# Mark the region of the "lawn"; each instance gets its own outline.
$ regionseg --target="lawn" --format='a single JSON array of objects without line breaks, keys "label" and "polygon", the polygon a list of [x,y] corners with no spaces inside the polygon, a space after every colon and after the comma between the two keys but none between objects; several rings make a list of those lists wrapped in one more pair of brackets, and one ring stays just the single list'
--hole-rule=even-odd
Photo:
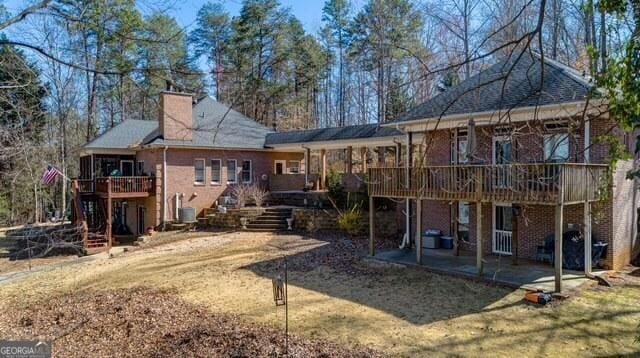
[{"label": "lawn", "polygon": [[[28,334],[51,337],[47,322],[35,322],[29,331],[20,326],[20,319],[30,315],[44,321],[52,319],[50,315],[32,313],[53,297],[69,303],[78,295],[107,295],[113,292],[134,292],[141,289],[166,289],[178,301],[216,315],[231,315],[240,321],[272,328],[283,327],[283,311],[274,309],[271,279],[280,268],[282,255],[288,255],[290,312],[290,330],[303,339],[330,341],[342,346],[357,349],[370,349],[396,356],[598,356],[640,355],[640,345],[633,344],[640,319],[640,280],[630,275],[620,275],[612,288],[597,287],[588,289],[567,300],[544,307],[531,306],[522,301],[523,292],[412,269],[377,265],[362,260],[366,243],[360,240],[351,240],[335,234],[315,234],[310,236],[243,233],[226,233],[205,237],[196,237],[137,250],[112,259],[97,259],[34,274],[26,278],[3,285],[0,291],[0,337]],[[146,344],[144,336],[138,338],[138,344]],[[118,305],[110,300],[106,305]]]}]

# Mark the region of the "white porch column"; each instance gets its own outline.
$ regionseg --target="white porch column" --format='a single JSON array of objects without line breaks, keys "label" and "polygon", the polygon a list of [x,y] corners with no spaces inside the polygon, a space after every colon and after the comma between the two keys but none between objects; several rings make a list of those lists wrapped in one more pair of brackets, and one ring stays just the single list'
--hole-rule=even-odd
[{"label": "white porch column", "polygon": [[320,186],[323,190],[324,189],[326,185],[326,149],[321,149],[321,181]]},{"label": "white porch column", "polygon": [[416,201],[416,231],[415,235],[416,255],[416,263],[421,266],[422,262],[422,206],[422,200],[418,199]]}]

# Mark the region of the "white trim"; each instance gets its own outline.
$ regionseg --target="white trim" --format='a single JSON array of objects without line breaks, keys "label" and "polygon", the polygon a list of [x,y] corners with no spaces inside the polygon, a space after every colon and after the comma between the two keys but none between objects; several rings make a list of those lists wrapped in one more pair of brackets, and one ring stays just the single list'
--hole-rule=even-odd
[{"label": "white trim", "polygon": [[[227,184],[235,184],[238,182],[237,173],[238,175],[237,166],[237,160],[235,159],[227,159],[225,165],[227,175]],[[234,181],[229,180],[229,170],[228,166],[229,162],[234,162],[234,170],[235,180],[232,180]]]},{"label": "white trim", "polygon": [[[512,208],[512,203],[496,202],[492,202],[492,232],[491,239],[492,253],[496,254],[505,255],[512,255],[513,249],[512,245],[513,240],[511,236],[511,252],[496,250],[495,244],[496,240],[496,234],[498,230],[496,228],[496,208],[500,206],[501,207],[507,207]],[[499,230],[506,233],[507,231]],[[510,233],[512,234],[513,230]]]},{"label": "white trim", "polygon": [[[253,175],[253,171],[252,160],[248,159],[244,159],[243,158],[240,172],[241,176],[241,182],[244,184],[250,184],[252,183]],[[249,180],[247,181],[244,180],[244,164],[245,162],[249,162]]]},{"label": "white trim", "polygon": [[291,162],[297,162],[298,164],[297,163],[298,172],[296,173],[291,173],[291,168],[297,167],[295,166],[286,166],[286,174],[301,174],[302,172],[301,165],[301,161],[299,160],[295,160],[295,159],[293,160],[289,160],[288,159],[287,164]]},{"label": "white trim", "polygon": [[[485,125],[493,125],[498,124],[500,118],[508,114],[510,123],[526,121],[565,118],[583,114],[586,101],[576,101],[559,104],[513,108],[514,109],[494,110],[479,112],[472,112],[441,116],[424,118],[399,122],[393,122],[382,124],[383,127],[393,127],[405,131],[416,131],[418,132],[428,130],[454,128],[461,126],[466,126],[469,118],[474,118],[476,126]],[[585,114],[594,114],[604,118],[608,117],[608,113],[600,107],[608,105],[606,100],[596,99],[591,99]]]},{"label": "white trim", "polygon": [[[215,158],[210,160],[211,168],[211,172],[210,185],[221,185],[222,183],[222,173],[223,171],[222,160],[218,158]],[[213,161],[217,161],[219,165],[218,167],[219,173],[218,172],[219,179],[217,182],[213,180]]]},{"label": "white trim", "polygon": [[[193,166],[194,170],[194,185],[201,186],[201,185],[205,185],[206,181],[206,160],[203,158],[194,158]],[[196,176],[196,162],[199,162],[197,161],[202,161],[203,165],[203,178],[202,182],[198,182]]]},{"label": "white trim", "polygon": [[95,154],[100,155],[135,155],[137,150],[133,149],[129,149],[109,148],[82,148],[80,151],[80,156]]},{"label": "white trim", "polygon": [[403,142],[405,137],[404,135],[396,135],[398,136],[377,137],[362,139],[350,139],[334,140],[310,142],[304,142],[280,144],[275,144],[269,145],[269,148],[282,151],[302,151],[308,148],[312,150],[323,149],[338,149],[347,148],[348,146],[361,147],[395,146],[396,142]]},{"label": "white trim", "polygon": [[136,165],[134,160],[130,159],[125,159],[127,160],[120,160],[120,172],[124,177],[123,163],[131,163],[132,172],[132,176],[134,176],[136,175],[135,171],[136,169],[135,165]]}]

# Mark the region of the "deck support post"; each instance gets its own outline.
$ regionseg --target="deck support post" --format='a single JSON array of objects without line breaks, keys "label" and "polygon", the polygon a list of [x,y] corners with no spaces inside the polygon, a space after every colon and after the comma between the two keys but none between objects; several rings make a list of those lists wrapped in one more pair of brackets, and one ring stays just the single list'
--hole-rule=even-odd
[{"label": "deck support post", "polygon": [[311,159],[310,148],[305,148],[305,153],[304,157],[305,163],[305,188],[309,182],[309,174],[311,165],[310,164]]},{"label": "deck support post", "polygon": [[416,231],[415,236],[416,258],[416,263],[421,266],[422,262],[422,199],[416,199]]},{"label": "deck support post", "polygon": [[375,212],[374,197],[370,195],[369,198],[369,255],[373,257],[375,254],[375,248],[374,244],[375,234]]},{"label": "deck support post", "polygon": [[584,254],[585,258],[584,267],[585,276],[589,277],[592,272],[592,246],[591,223],[591,205],[588,200],[585,200],[584,205],[584,234]]},{"label": "deck support post", "polygon": [[[406,159],[405,167],[406,173],[406,179],[405,177],[407,191],[409,191],[411,187],[411,168],[413,161],[412,151],[413,143],[412,144],[413,137],[412,132],[407,132],[406,155],[405,159]],[[405,230],[407,238],[408,247],[412,246],[411,245],[411,241],[412,236],[411,229],[411,221],[412,213],[411,200],[407,197],[405,208],[406,211]]]},{"label": "deck support post", "polygon": [[478,276],[482,276],[484,263],[483,258],[483,253],[482,230],[482,205],[481,201],[476,201],[476,260],[477,270]]},{"label": "deck support post", "polygon": [[324,189],[326,186],[326,149],[321,149],[321,178],[320,188]]},{"label": "deck support post", "polygon": [[107,179],[107,209],[106,207],[107,213],[106,231],[107,243],[107,248],[110,252],[112,245],[112,199],[111,194],[112,190],[111,183],[111,179]]},{"label": "deck support post", "polygon": [[455,201],[452,205],[453,205],[452,212],[452,231],[454,240],[454,249],[453,247],[454,256],[459,256],[460,252],[460,240],[458,227],[459,217],[459,201]]},{"label": "deck support post", "polygon": [[348,146],[347,149],[346,167],[346,171],[348,174],[352,174],[353,172],[353,158],[352,160],[353,154],[353,148],[352,146]]},{"label": "deck support post", "polygon": [[555,260],[554,264],[555,268],[555,291],[559,293],[562,292],[562,270],[563,256],[562,252],[563,242],[563,203],[561,202],[556,205],[555,212],[555,243],[554,256]]}]

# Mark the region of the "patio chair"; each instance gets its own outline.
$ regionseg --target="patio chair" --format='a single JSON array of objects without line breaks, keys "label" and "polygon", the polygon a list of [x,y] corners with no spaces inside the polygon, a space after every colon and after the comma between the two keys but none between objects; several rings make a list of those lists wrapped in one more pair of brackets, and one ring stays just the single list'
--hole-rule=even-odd
[{"label": "patio chair", "polygon": [[554,263],[555,241],[553,233],[545,237],[543,245],[538,245],[536,255],[536,261],[544,262],[548,262],[552,265]]}]

